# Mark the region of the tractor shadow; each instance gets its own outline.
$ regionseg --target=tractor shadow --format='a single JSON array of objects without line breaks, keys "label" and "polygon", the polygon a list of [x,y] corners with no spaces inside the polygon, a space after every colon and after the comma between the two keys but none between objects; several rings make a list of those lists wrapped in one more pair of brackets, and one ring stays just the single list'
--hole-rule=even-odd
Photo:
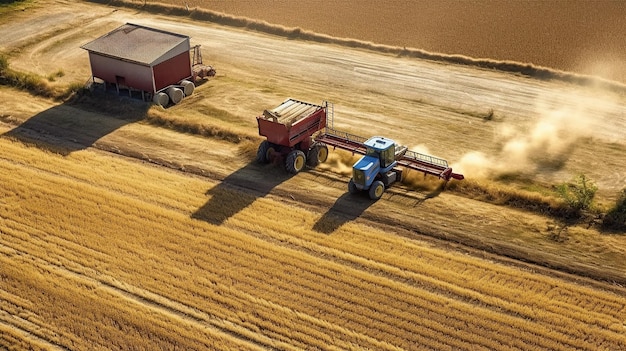
[{"label": "tractor shadow", "polygon": [[210,197],[206,203],[190,216],[195,219],[202,220],[215,225],[220,225],[249,206],[259,198],[266,196],[277,186],[292,177],[293,175],[285,172],[284,167],[272,164],[262,165],[254,161],[232,173],[215,186],[207,191],[206,195]]},{"label": "tractor shadow", "polygon": [[[314,224],[313,229],[320,233],[331,234],[345,223],[352,221],[358,218],[372,205],[376,202],[370,199],[366,191],[355,194],[346,193],[339,197],[330,209]],[[445,184],[444,182],[418,199],[413,206],[418,206],[430,199],[438,197],[445,189]],[[395,192],[387,199],[392,202],[394,196],[401,196],[405,198],[406,194],[401,192]],[[414,198],[414,196],[408,196],[408,198]]]},{"label": "tractor shadow", "polygon": [[312,229],[320,233],[327,234],[331,234],[344,224],[354,220],[361,216],[365,210],[375,203],[375,201],[370,199],[366,192],[362,192],[355,194],[351,194],[347,192],[340,197],[339,197],[333,205],[314,225]]},{"label": "tractor shadow", "polygon": [[422,197],[418,199],[414,205],[415,206],[416,206],[420,205],[428,200],[433,199],[437,197],[443,192],[444,192],[447,184],[443,182],[434,188],[436,189],[433,189],[427,193]]},{"label": "tractor shadow", "polygon": [[[150,105],[143,102],[116,100],[116,103],[98,100],[92,97],[85,99],[78,98],[79,101],[66,102],[48,109],[37,114],[2,135],[42,149],[48,151],[66,156],[73,152],[85,149],[92,146],[103,137],[128,124],[136,122],[144,118]],[[0,121],[14,124],[15,120],[10,116],[0,116]]]}]

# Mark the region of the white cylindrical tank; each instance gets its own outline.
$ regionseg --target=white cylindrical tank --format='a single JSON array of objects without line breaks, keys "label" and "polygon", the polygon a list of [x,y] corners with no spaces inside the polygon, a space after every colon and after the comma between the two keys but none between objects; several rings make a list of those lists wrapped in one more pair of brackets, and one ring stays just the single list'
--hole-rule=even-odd
[{"label": "white cylindrical tank", "polygon": [[162,92],[158,92],[160,93],[156,93],[153,98],[153,102],[163,107],[165,107],[167,106],[169,102],[169,98],[167,94]]},{"label": "white cylindrical tank", "polygon": [[194,92],[195,88],[195,86],[193,82],[186,80],[182,80],[180,83],[180,84],[183,88],[183,93],[184,91],[185,96],[189,96]]},{"label": "white cylindrical tank", "polygon": [[181,89],[175,87],[171,87],[167,89],[167,94],[172,102],[172,103],[177,104],[182,101],[185,95]]}]

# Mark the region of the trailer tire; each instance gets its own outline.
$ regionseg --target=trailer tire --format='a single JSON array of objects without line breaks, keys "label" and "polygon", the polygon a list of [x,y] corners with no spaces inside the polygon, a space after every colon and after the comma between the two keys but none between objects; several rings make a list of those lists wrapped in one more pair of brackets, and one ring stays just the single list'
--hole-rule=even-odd
[{"label": "trailer tire", "polygon": [[275,150],[272,144],[266,140],[262,142],[261,143],[257,151],[257,155],[256,158],[257,162],[262,163],[269,163],[271,159],[271,155],[275,152]]},{"label": "trailer tire", "polygon": [[294,150],[288,153],[285,164],[286,169],[289,173],[296,174],[301,171],[304,167],[306,163],[306,157],[303,151],[298,150]]},{"label": "trailer tire", "polygon": [[317,159],[319,163],[325,163],[328,157],[328,148],[326,144],[322,143],[318,143],[317,146],[318,150],[317,155]]},{"label": "trailer tire", "polygon": [[348,192],[351,194],[355,194],[359,192],[359,190],[356,185],[352,178],[349,182],[348,185]]},{"label": "trailer tire", "polygon": [[369,197],[373,200],[377,200],[381,198],[385,190],[385,187],[383,182],[378,180],[373,182],[369,190]]},{"label": "trailer tire", "polygon": [[307,165],[310,167],[315,167],[321,163],[323,163],[327,160],[328,156],[328,148],[326,144],[322,143],[315,143],[309,150],[307,156]]},{"label": "trailer tire", "polygon": [[318,155],[319,150],[317,145],[313,145],[308,151],[307,156],[307,160],[306,165],[312,168],[313,168],[317,166],[319,164]]}]

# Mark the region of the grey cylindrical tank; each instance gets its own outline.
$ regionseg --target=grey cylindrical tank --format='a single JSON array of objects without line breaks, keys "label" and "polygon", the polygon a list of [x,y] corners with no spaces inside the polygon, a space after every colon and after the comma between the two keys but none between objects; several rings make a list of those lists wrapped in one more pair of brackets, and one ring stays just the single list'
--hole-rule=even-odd
[{"label": "grey cylindrical tank", "polygon": [[167,94],[172,102],[172,103],[177,104],[182,101],[185,95],[181,89],[175,87],[171,87],[167,89]]},{"label": "grey cylindrical tank", "polygon": [[162,92],[158,92],[160,93],[156,93],[153,98],[153,102],[160,106],[165,107],[167,106],[169,102],[169,98],[167,94]]},{"label": "grey cylindrical tank", "polygon": [[194,92],[195,88],[195,86],[193,82],[186,80],[182,80],[179,84],[183,87],[183,91],[185,96],[189,96]]}]

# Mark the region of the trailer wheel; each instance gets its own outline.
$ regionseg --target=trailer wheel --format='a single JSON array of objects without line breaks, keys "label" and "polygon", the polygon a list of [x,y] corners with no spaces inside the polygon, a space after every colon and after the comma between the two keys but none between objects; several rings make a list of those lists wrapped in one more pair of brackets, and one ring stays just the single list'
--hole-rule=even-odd
[{"label": "trailer wheel", "polygon": [[286,164],[285,162],[286,169],[289,173],[296,174],[301,171],[304,167],[306,163],[306,157],[303,151],[297,150],[292,150],[288,155],[286,159]]},{"label": "trailer wheel", "polygon": [[317,154],[317,158],[319,163],[325,163],[328,157],[328,148],[326,144],[322,143],[318,143],[317,146],[318,150]]},{"label": "trailer wheel", "polygon": [[359,190],[353,180],[354,179],[350,179],[349,183],[348,184],[348,192],[351,194],[355,194],[359,192]]},{"label": "trailer wheel", "polygon": [[256,158],[257,162],[262,163],[266,163],[270,162],[270,158],[273,153],[275,152],[273,145],[266,140],[260,143],[257,153],[257,157]]},{"label": "trailer wheel", "polygon": [[326,162],[328,155],[328,148],[326,144],[322,143],[315,143],[308,152],[307,159],[307,165],[310,167],[315,167],[321,163]]},{"label": "trailer wheel", "polygon": [[307,166],[314,168],[315,167],[319,164],[318,155],[319,150],[317,145],[315,145],[309,149],[307,154],[307,158],[306,162]]},{"label": "trailer wheel", "polygon": [[369,196],[372,200],[376,200],[380,199],[384,192],[385,188],[384,183],[381,181],[374,181],[371,186],[369,190]]}]

